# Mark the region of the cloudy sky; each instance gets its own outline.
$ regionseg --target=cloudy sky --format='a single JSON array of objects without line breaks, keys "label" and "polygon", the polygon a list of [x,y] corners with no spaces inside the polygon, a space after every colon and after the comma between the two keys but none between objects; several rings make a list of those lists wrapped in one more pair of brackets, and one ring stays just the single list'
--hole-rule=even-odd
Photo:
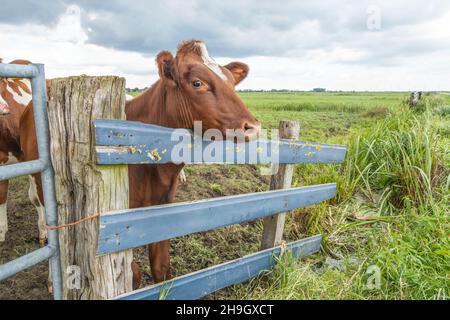
[{"label": "cloudy sky", "polygon": [[151,85],[158,78],[153,56],[161,50],[175,51],[176,45],[183,39],[197,38],[205,41],[212,56],[223,65],[235,59],[249,64],[251,72],[247,80],[240,85],[240,89],[263,89],[280,88],[307,90],[317,86],[333,90],[450,90],[450,0],[410,1],[355,0],[279,1],[247,0],[233,1],[167,0],[163,1],[121,0],[0,0],[0,56],[6,62],[19,58],[45,63],[48,78],[82,74],[97,75],[112,74],[126,77],[128,87],[143,87]]}]

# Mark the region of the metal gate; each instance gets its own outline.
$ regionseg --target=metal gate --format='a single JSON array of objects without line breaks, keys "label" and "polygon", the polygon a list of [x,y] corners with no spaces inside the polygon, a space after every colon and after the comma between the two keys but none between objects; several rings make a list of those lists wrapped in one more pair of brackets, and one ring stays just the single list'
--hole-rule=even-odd
[{"label": "metal gate", "polygon": [[[27,162],[0,167],[0,181],[20,176],[41,173],[46,219],[48,226],[57,226],[57,210],[54,181],[54,174],[50,154],[50,145],[48,119],[46,107],[47,103],[44,65],[40,64],[24,65],[4,64],[0,64],[0,77],[11,78],[27,78],[31,79],[32,96],[34,108],[34,116],[36,131],[39,159]],[[45,260],[50,259],[50,263],[52,275],[54,298],[58,300],[62,298],[62,286],[58,230],[49,230],[48,235],[48,245],[21,257],[0,266],[0,281],[10,277],[24,270]]]}]

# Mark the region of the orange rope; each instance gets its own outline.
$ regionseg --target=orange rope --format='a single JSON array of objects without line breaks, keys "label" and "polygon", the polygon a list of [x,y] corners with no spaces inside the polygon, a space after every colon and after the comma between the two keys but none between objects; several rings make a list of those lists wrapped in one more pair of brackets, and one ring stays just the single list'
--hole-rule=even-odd
[{"label": "orange rope", "polygon": [[94,219],[100,216],[100,213],[96,213],[94,214],[89,216],[81,219],[77,221],[70,223],[69,223],[62,225],[56,226],[52,226],[46,225],[46,228],[49,230],[56,230],[71,227],[82,223],[86,221]]}]

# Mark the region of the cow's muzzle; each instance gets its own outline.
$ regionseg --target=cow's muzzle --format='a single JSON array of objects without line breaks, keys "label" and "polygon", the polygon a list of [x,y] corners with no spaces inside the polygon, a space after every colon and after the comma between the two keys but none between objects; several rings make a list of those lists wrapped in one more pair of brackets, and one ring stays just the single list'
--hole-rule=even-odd
[{"label": "cow's muzzle", "polygon": [[259,136],[261,132],[261,124],[257,121],[253,121],[251,122],[242,122],[239,129],[237,129],[231,130],[232,134],[230,134],[227,132],[226,136],[227,140],[233,141],[236,143],[246,142],[251,141],[258,139]]},{"label": "cow's muzzle", "polygon": [[254,122],[256,123],[245,123],[243,128],[246,142],[247,141],[251,141],[256,140],[259,136],[261,132],[261,124],[258,122]]}]

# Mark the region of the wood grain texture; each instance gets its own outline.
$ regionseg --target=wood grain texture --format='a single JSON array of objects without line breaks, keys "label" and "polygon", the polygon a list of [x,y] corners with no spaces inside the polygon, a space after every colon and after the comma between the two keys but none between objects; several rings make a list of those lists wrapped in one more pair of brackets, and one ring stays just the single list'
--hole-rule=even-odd
[{"label": "wood grain texture", "polygon": [[[125,79],[116,77],[95,77],[81,76],[51,80],[48,90],[48,109],[50,129],[52,161],[55,172],[55,183],[58,207],[59,225],[76,221],[96,213],[128,208],[128,171],[126,165],[116,166],[96,166],[95,141],[93,122],[96,119],[125,119],[124,109],[125,105]],[[63,299],[108,299],[132,290],[132,275],[130,266],[132,261],[132,251],[130,250],[99,257],[97,253],[99,226],[98,217],[73,227],[60,229],[61,256],[64,290]],[[73,287],[75,273],[67,273],[68,268],[73,271],[79,268],[81,279],[81,288]]]},{"label": "wood grain texture", "polygon": [[[264,218],[263,222],[264,226],[261,244],[261,250],[267,249],[281,244],[284,229],[285,219],[285,213],[281,213],[276,215]],[[276,174],[272,175],[270,186],[270,190],[287,189],[291,187],[293,174],[296,165],[288,164],[281,164],[274,164],[279,167]],[[279,127],[279,136],[283,139],[287,139],[295,141],[299,138],[300,126],[298,122],[285,120],[280,122]]]}]

